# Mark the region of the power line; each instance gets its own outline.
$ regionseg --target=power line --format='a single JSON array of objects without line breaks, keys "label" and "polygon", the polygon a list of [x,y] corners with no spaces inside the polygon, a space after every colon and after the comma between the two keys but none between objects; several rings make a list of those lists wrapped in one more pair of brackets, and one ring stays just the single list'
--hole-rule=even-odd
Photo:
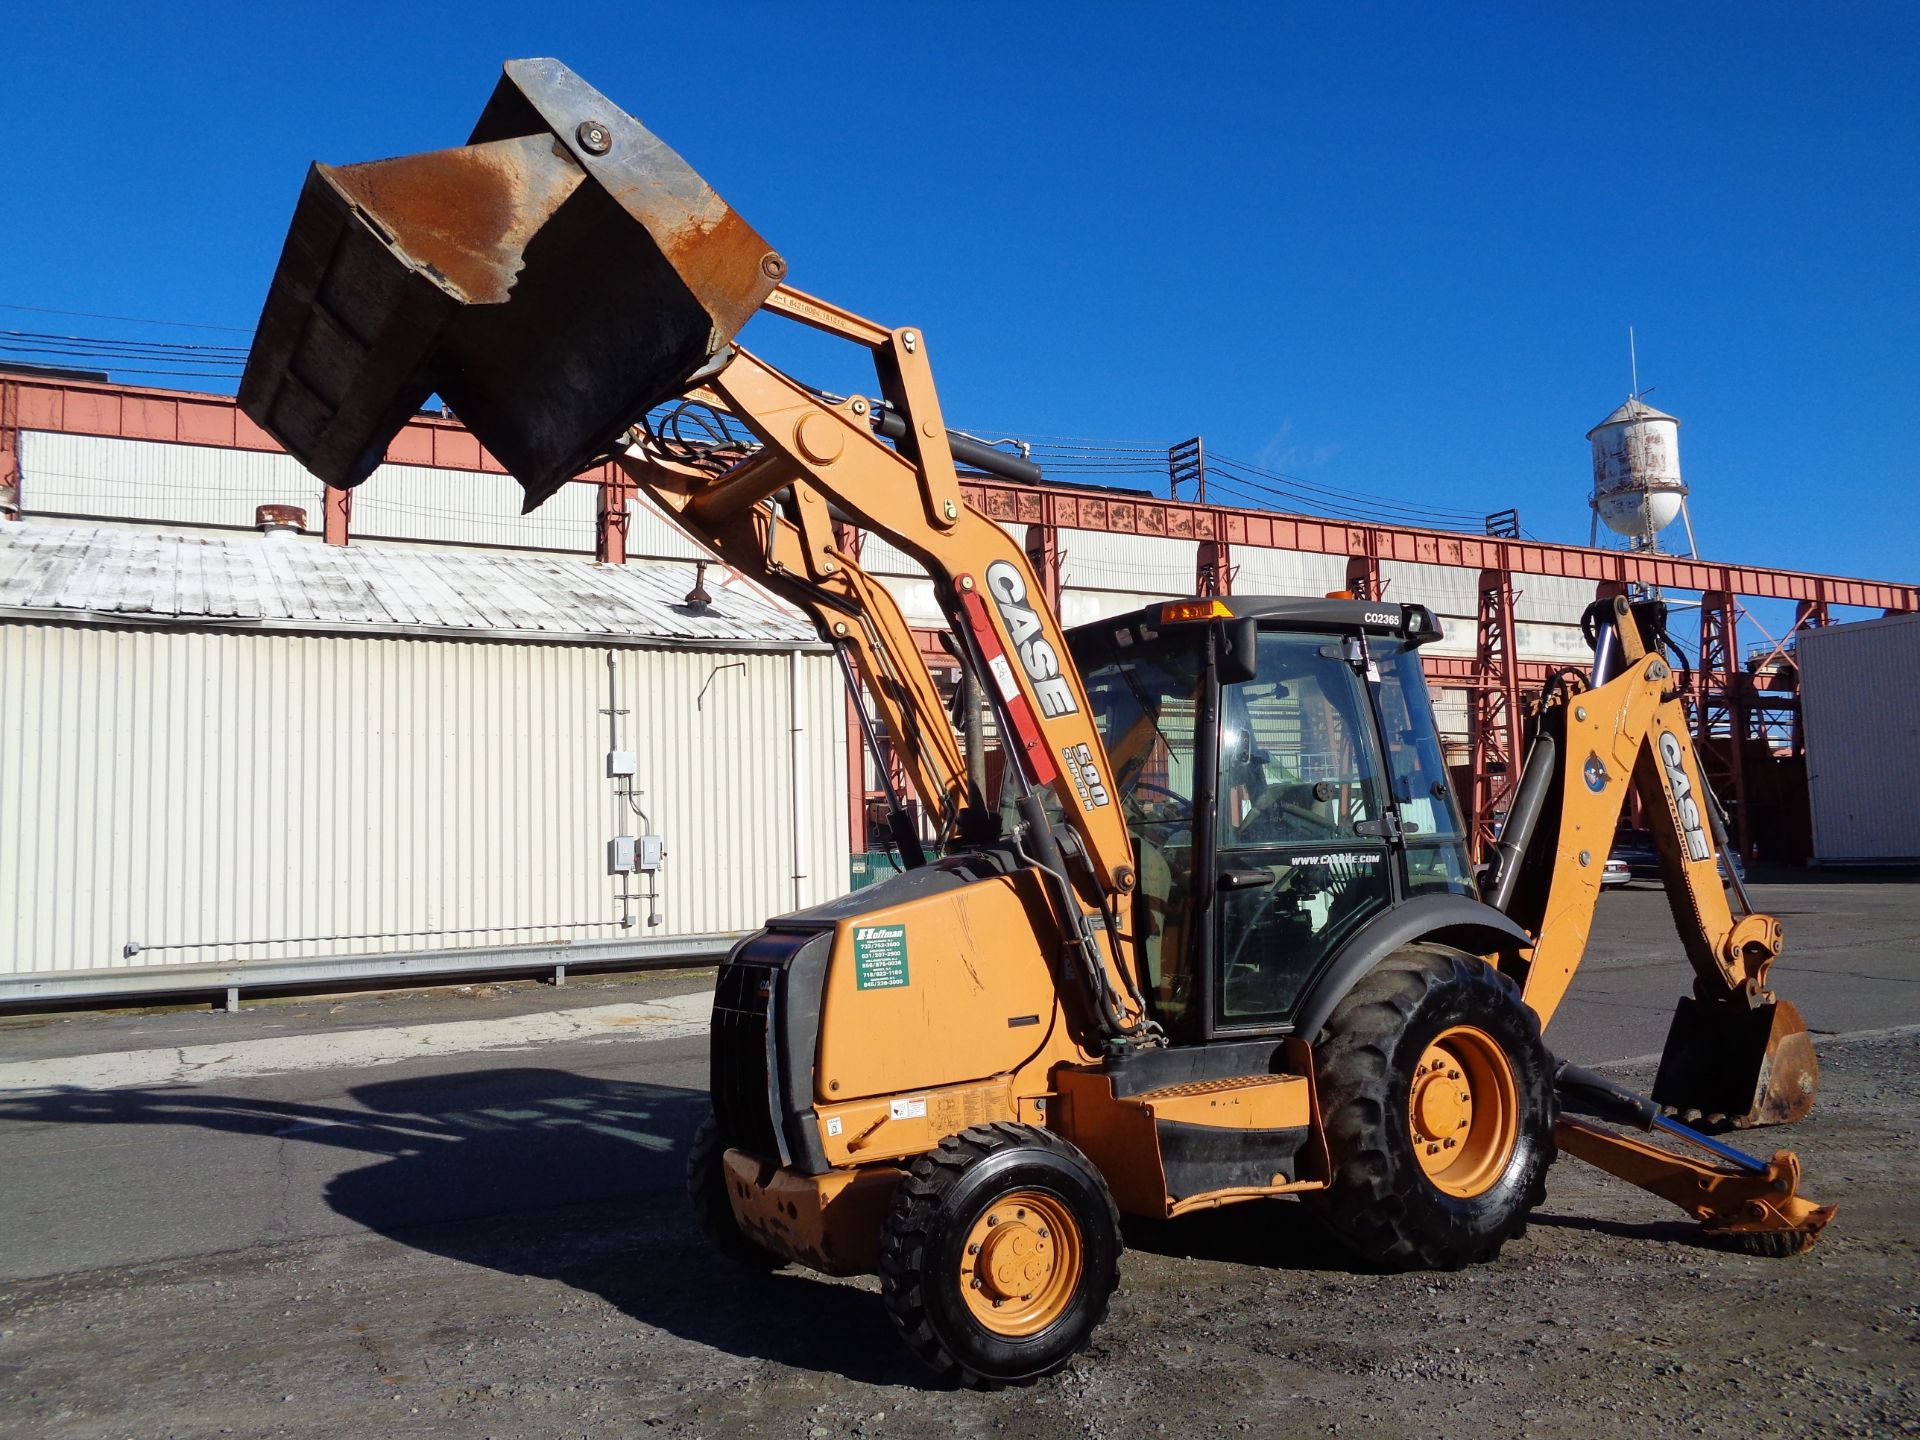
[{"label": "power line", "polygon": [[176,328],[184,328],[246,334],[253,334],[252,328],[196,322],[188,322],[76,311],[0,302],[0,309],[54,315]]},{"label": "power line", "polygon": [[176,342],[123,340],[88,336],[67,335],[29,330],[0,329],[0,336],[18,340],[75,349],[138,353],[188,354],[213,357],[230,358],[237,364],[248,352],[245,347],[199,345]]},{"label": "power line", "polygon": [[1297,490],[1325,496],[1337,503],[1400,510],[1418,514],[1444,516],[1477,523],[1484,518],[1479,512],[1401,502],[1362,492],[1348,491],[1316,484],[1303,478],[1215,454],[1212,458],[1215,462],[1254,476]]}]

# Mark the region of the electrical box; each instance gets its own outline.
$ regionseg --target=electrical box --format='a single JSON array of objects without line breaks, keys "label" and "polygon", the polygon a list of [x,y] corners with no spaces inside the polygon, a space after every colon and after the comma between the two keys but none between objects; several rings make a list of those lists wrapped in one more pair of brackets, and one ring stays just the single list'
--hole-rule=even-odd
[{"label": "electrical box", "polygon": [[633,777],[637,772],[636,753],[629,750],[614,750],[607,753],[607,778]]},{"label": "electrical box", "polygon": [[613,875],[633,873],[636,868],[638,844],[633,836],[617,836],[608,841],[608,874]]},{"label": "electrical box", "polygon": [[662,837],[655,835],[646,835],[638,838],[637,853],[635,868],[644,873],[658,872],[662,867],[664,856],[664,843]]}]

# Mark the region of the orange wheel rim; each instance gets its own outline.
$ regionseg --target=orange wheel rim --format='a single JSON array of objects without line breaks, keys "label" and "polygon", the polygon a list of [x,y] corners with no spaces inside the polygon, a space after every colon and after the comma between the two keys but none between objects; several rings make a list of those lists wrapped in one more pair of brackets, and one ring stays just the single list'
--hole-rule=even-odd
[{"label": "orange wheel rim", "polygon": [[1084,1267],[1081,1234],[1068,1207],[1057,1197],[1041,1191],[1017,1190],[999,1198],[977,1217],[968,1234],[959,1269],[960,1288],[972,1315],[983,1327],[1001,1336],[1018,1337],[1036,1334],[1060,1318],[1071,1305]]},{"label": "orange wheel rim", "polygon": [[1458,1198],[1473,1198],[1492,1188],[1507,1170],[1517,1143],[1519,1119],[1518,1086],[1504,1050],[1489,1034],[1472,1026],[1455,1026],[1443,1031],[1426,1046],[1415,1072],[1409,1096],[1409,1125],[1414,1151],[1425,1175],[1440,1191]]}]

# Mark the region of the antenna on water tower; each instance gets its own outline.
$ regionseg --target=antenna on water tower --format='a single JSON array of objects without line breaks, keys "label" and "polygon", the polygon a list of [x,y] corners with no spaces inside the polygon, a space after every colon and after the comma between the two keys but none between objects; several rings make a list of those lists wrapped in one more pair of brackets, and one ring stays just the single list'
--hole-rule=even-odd
[{"label": "antenna on water tower", "polygon": [[1608,542],[1636,552],[1660,553],[1659,534],[1679,518],[1687,535],[1686,554],[1698,558],[1687,503],[1688,490],[1679,467],[1677,433],[1681,421],[1647,404],[1638,380],[1637,337],[1633,326],[1629,327],[1630,380],[1633,387],[1627,400],[1586,434],[1592,448],[1593,486],[1589,502],[1593,515],[1589,545],[1600,545],[1604,525]]}]

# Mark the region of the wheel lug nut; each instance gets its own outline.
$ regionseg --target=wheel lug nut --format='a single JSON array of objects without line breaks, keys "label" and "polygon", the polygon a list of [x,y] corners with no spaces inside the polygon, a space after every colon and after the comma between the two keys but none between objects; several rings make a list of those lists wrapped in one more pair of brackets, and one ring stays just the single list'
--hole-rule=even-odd
[{"label": "wheel lug nut", "polygon": [[971,1255],[979,1253],[980,1247],[977,1242],[969,1244],[967,1253]]},{"label": "wheel lug nut", "polygon": [[989,1215],[987,1223],[990,1227],[997,1226],[999,1219],[997,1215]]},{"label": "wheel lug nut", "polygon": [[1448,1137],[1443,1142],[1444,1148],[1454,1148],[1457,1142],[1454,1138]]},{"label": "wheel lug nut", "polygon": [[978,1277],[974,1277],[970,1282],[970,1287],[977,1290],[983,1288],[983,1281]]}]

